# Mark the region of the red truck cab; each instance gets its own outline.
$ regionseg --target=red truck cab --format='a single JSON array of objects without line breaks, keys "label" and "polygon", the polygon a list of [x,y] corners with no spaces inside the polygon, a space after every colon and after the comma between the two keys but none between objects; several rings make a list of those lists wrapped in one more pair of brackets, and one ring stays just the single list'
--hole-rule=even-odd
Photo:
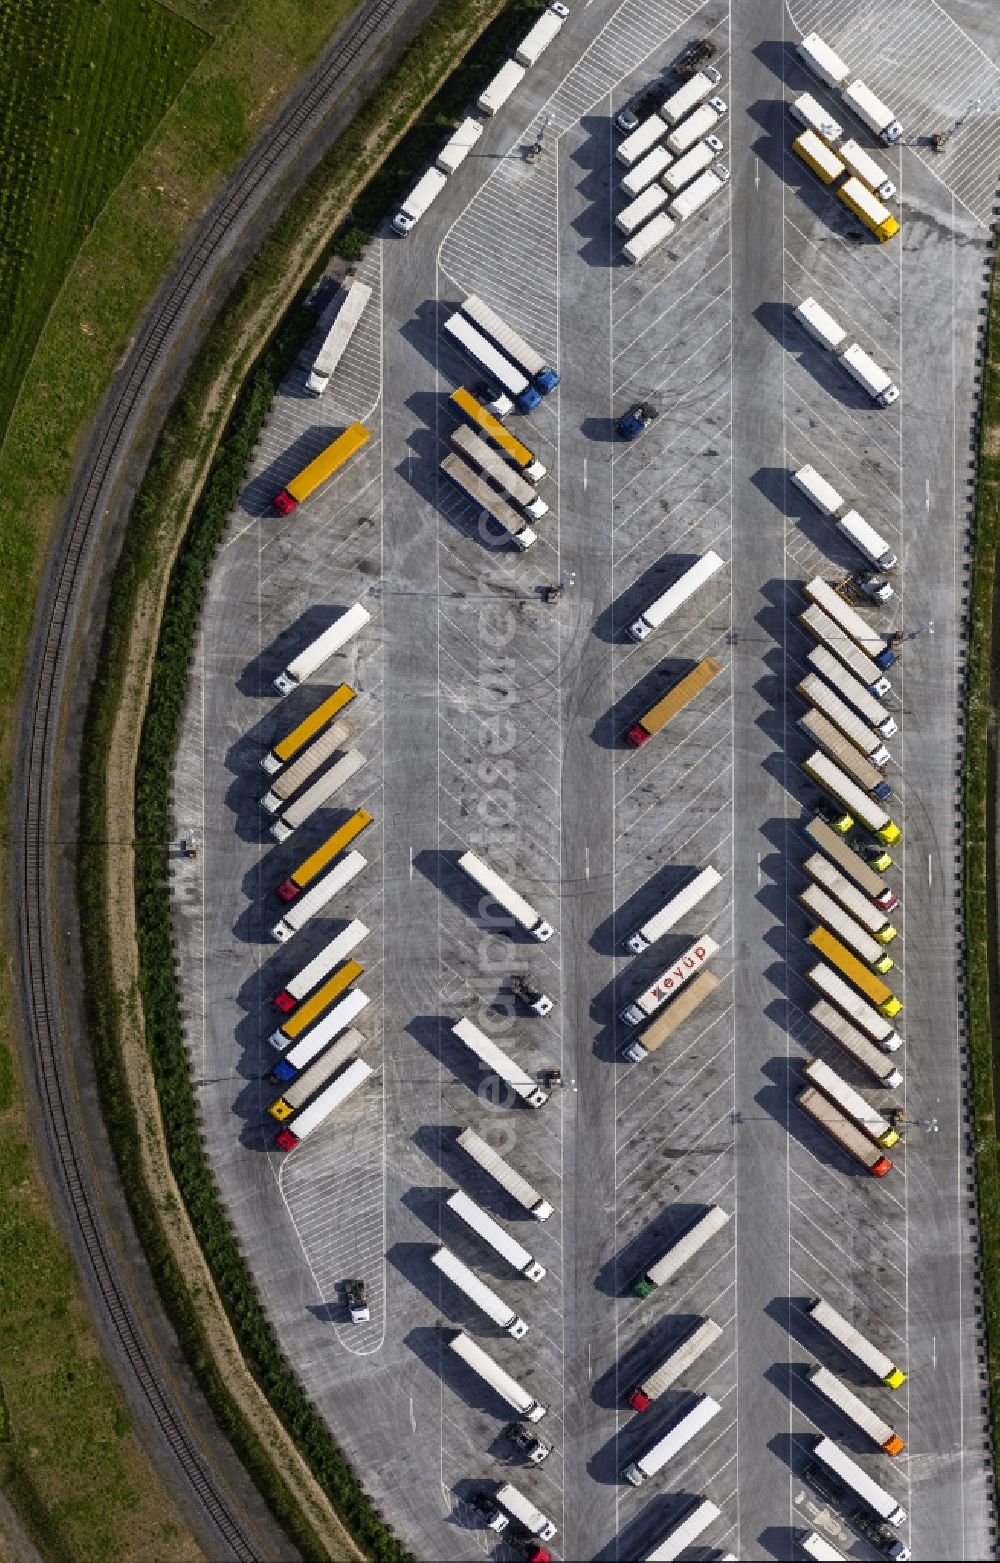
[{"label": "red truck cab", "polygon": [[296,1001],[294,997],[286,990],[282,990],[280,993],[274,996],[272,1001],[277,1008],[284,1013],[288,1013],[295,1007]]},{"label": "red truck cab", "polygon": [[637,723],[625,733],[626,742],[635,747],[639,747],[646,743],[649,739],[650,735],[640,723]]},{"label": "red truck cab", "polygon": [[290,877],[276,887],[276,894],[283,902],[291,902],[300,892],[300,886],[295,883],[294,879]]},{"label": "red truck cab", "polygon": [[628,1395],[628,1404],[635,1410],[639,1412],[646,1410],[652,1403],[651,1399],[644,1393],[640,1386],[638,1387]]},{"label": "red truck cab", "polygon": [[274,507],[279,514],[284,515],[288,514],[297,507],[298,502],[285,488],[275,496],[273,501]]},{"label": "red truck cab", "polygon": [[291,1129],[287,1128],[281,1131],[275,1138],[275,1146],[279,1149],[286,1152],[295,1148],[299,1143],[299,1138]]}]

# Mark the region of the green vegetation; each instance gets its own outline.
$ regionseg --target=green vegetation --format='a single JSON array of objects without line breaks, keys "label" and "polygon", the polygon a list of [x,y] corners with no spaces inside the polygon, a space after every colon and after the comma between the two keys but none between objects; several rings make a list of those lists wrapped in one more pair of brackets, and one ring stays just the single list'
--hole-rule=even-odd
[{"label": "green vegetation", "polygon": [[[50,1224],[26,1137],[23,1099],[6,1094],[0,1117],[0,1482],[42,1550],[52,1558],[117,1561],[162,1556],[193,1561],[195,1556],[165,1494],[150,1478],[129,1431],[116,1390],[96,1346],[71,1257]],[[12,1078],[10,1053],[0,1046],[0,1069],[9,1086]]]},{"label": "green vegetation", "polygon": [[970,600],[970,649],[967,686],[967,725],[964,793],[966,990],[970,1044],[984,1307],[988,1355],[988,1374],[994,1436],[1000,1425],[1000,1146],[997,1135],[996,1085],[1000,1055],[1000,956],[997,944],[998,843],[995,643],[993,630],[1000,625],[1000,602],[997,597],[997,551],[1000,544],[1000,300],[997,283],[1000,272],[995,264],[988,320],[982,396],[974,552]]},{"label": "green vegetation", "polygon": [[169,10],[137,0],[82,4],[75,0],[22,0],[0,8],[0,58],[5,62],[3,95],[0,99],[0,438],[4,432],[26,365],[69,266],[103,206],[212,40],[202,31]]},{"label": "green vegetation", "polygon": [[[172,410],[133,510],[112,593],[84,742],[79,873],[89,1023],[108,1126],[136,1223],[170,1315],[213,1409],[290,1538],[309,1557],[318,1556],[316,1542],[283,1477],[233,1401],[206,1345],[195,1301],[170,1252],[153,1192],[144,1181],[138,1125],[123,1071],[120,1020],[130,995],[115,992],[107,901],[107,755],[130,652],[130,634],[142,591],[164,571],[182,531],[184,536],[172,567],[142,731],[135,795],[135,875],[144,1019],[173,1171],[247,1363],[353,1535],[374,1559],[401,1560],[406,1554],[369,1504],[356,1478],[282,1357],[228,1223],[205,1158],[178,1007],[164,845],[170,834],[170,777],[197,622],[213,558],[279,383],[316,321],[303,301],[323,262],[316,263],[296,301],[249,374],[224,427],[221,413],[205,411],[222,370],[239,375],[242,335],[265,301],[280,295],[294,241],[317,210],[353,209],[354,218],[336,233],[331,248],[350,256],[391,206],[498,63],[532,7],[522,3],[507,8],[393,152],[392,164],[358,195],[355,171],[386,154],[453,60],[459,40],[470,37],[497,8],[496,0],[442,0],[419,39],[294,202],[227,301]],[[220,441],[208,479],[185,529],[185,471]]]},{"label": "green vegetation", "polygon": [[0,54],[6,72],[0,118],[0,427],[0,727],[8,732],[38,576],[53,521],[69,482],[76,447],[135,328],[135,322],[196,214],[357,0],[174,0],[169,8],[151,0],[7,0],[0,4]]}]

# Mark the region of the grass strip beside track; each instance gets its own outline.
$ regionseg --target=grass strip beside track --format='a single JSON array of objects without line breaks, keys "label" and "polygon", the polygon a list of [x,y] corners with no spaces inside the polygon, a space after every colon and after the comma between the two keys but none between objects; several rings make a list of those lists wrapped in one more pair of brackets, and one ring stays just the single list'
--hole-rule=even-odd
[{"label": "grass strip beside track", "polygon": [[[303,291],[263,351],[235,401],[215,394],[222,376],[241,374],[241,335],[269,301],[279,300],[295,239],[319,210],[353,210],[353,219],[334,236],[333,250],[352,256],[441,142],[443,126],[457,118],[503,58],[534,6],[509,5],[425,109],[424,104],[461,49],[500,8],[495,0],[443,0],[401,62],[294,201],[223,308],[172,410],[131,516],[111,595],[99,667],[88,716],[81,770],[81,846],[78,877],[89,1021],[108,1126],[138,1229],[169,1313],[216,1415],[287,1533],[307,1557],[321,1556],[315,1536],[269,1450],[242,1416],[208,1348],[196,1300],[170,1249],[155,1192],[144,1178],[140,1122],[127,1085],[121,1046],[124,1010],[141,1007],[173,1173],[247,1363],[353,1536],[375,1559],[402,1559],[406,1554],[379,1517],[281,1353],[222,1206],[203,1147],[178,1001],[167,878],[172,764],[197,625],[212,562],[279,383],[316,322]],[[108,758],[127,672],[138,606],[157,578],[171,571],[150,681],[135,782],[135,888],[140,960],[139,995],[116,990],[109,913],[109,850],[106,829]],[[190,472],[219,441],[207,482],[187,521]],[[357,169],[377,166],[417,114],[419,118],[363,193],[356,190]],[[282,305],[275,301],[266,318],[279,317]],[[322,258],[313,264],[310,281],[321,272]]]},{"label": "grass strip beside track", "polygon": [[964,786],[966,971],[983,1295],[996,1478],[997,1464],[996,1434],[1000,1424],[1000,1146],[997,1134],[996,1082],[1000,1074],[1000,953],[997,946],[997,896],[1000,871],[998,834],[996,717],[998,682],[995,660],[1000,644],[1000,583],[996,580],[1000,525],[1000,268],[995,261],[987,327],[981,410],[973,566],[970,599],[970,646],[967,688],[967,724]]}]

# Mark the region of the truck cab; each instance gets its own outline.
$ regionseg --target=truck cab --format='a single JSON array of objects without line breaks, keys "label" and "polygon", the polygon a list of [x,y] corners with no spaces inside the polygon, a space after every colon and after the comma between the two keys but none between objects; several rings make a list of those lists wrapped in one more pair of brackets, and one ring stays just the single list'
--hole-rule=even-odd
[{"label": "truck cab", "polygon": [[345,1284],[348,1305],[352,1323],[368,1322],[370,1318],[370,1311],[368,1301],[366,1284],[363,1279],[349,1279]]},{"label": "truck cab", "polygon": [[518,1423],[512,1423],[506,1429],[506,1435],[510,1442],[532,1463],[541,1464],[552,1451],[552,1446],[538,1437],[527,1428]]},{"label": "truck cab", "polygon": [[854,826],[855,821],[852,816],[833,803],[825,799],[820,799],[815,806],[815,812],[839,835],[846,835]]},{"label": "truck cab", "polygon": [[539,1016],[546,1016],[554,1009],[554,1001],[542,991],[533,986],[526,978],[516,973],[511,980],[511,988],[515,995],[535,1014]]},{"label": "truck cab", "polygon": [[618,421],[618,431],[627,439],[632,440],[638,437],[648,428],[657,416],[657,410],[649,404],[637,403],[630,408]]}]

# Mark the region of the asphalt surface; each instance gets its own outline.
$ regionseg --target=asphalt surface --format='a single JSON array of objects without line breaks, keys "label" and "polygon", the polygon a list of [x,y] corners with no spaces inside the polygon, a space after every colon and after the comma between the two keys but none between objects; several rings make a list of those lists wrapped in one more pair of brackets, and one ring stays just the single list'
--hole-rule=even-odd
[{"label": "asphalt surface", "polygon": [[[960,975],[958,766],[976,342],[1000,142],[987,12],[906,4],[886,33],[874,9],[749,3],[738,12],[595,0],[573,17],[411,236],[380,238],[358,270],[375,291],[365,324],[321,404],[302,396],[308,352],[280,392],[225,542],[207,601],[176,775],[177,831],[204,838],[200,862],[176,861],[175,894],[194,1072],[219,1183],[286,1349],[382,1509],[419,1557],[513,1555],[466,1502],[509,1475],[558,1525],[554,1556],[636,1557],[656,1545],[690,1496],[708,1495],[723,1512],[702,1540],[741,1557],[794,1557],[796,1527],[817,1527],[854,1558],[872,1555],[847,1518],[802,1478],[814,1432],[834,1435],[906,1506],[913,1557],[977,1558],[995,1550],[989,1439],[983,1391]],[[885,534],[901,559],[894,602],[872,620],[906,636],[893,678],[892,807],[905,836],[890,878],[902,897],[891,982],[902,1001],[905,1133],[884,1183],[862,1177],[794,1106],[805,1058],[819,1053],[884,1105],[809,1021],[802,827],[818,797],[801,772],[802,584],[815,573],[835,580],[860,563],[788,483],[791,468],[810,460]],[[452,424],[447,392],[481,378],[446,343],[441,318],[475,290],[560,369],[561,387],[515,429],[548,467],[537,545],[523,555],[496,543],[438,469]],[[622,263],[612,114],[705,32],[714,38],[731,113],[721,129],[731,186],[639,269]],[[373,929],[359,951],[372,1084],[287,1159],[271,1152],[268,997],[350,915]],[[815,26],[892,102],[908,130],[904,148],[878,154],[901,190],[902,236],[880,248],[794,158],[785,100],[809,87],[791,43]],[[273,739],[341,677],[362,691],[349,719],[368,764],[332,811],[275,851],[262,839],[259,759]],[[277,914],[272,888],[339,817],[362,804],[377,817],[359,843],[371,866],[330,911],[278,952],[265,933]],[[626,1064],[616,1011],[703,932],[716,938],[718,988],[655,1058]],[[469,1328],[548,1410],[540,1429],[557,1447],[543,1468],[520,1466],[502,1437],[506,1406],[450,1359],[438,1325]],[[881,412],[794,325],[791,309],[813,293],[899,381],[900,404]],[[458,1015],[471,1014],[530,1070],[561,1069],[562,1082],[538,1114],[508,1104],[449,1034]],[[466,845],[488,856],[557,928],[545,946],[491,923],[454,863]],[[807,1324],[805,1303],[820,1292],[849,1314],[910,1373],[896,1396],[867,1381]],[[311,634],[356,600],[374,621],[306,690],[276,703],[270,679]],[[290,518],[274,518],[270,496],[352,417],[374,434],[350,468]],[[816,1360],[831,1366],[898,1427],[909,1448],[892,1465],[810,1390],[804,1374]],[[456,1150],[454,1132],[470,1121],[485,1131],[557,1208],[546,1224],[528,1218]],[[443,1198],[460,1185],[507,1223],[548,1270],[538,1287],[520,1279],[449,1215]],[[718,1344],[641,1419],[624,1396],[692,1322],[708,1315],[725,1328]],[[711,1203],[736,1217],[669,1287],[640,1304],[627,1283]],[[488,1324],[428,1263],[438,1240],[460,1252],[530,1323],[520,1343]],[[711,546],[728,565],[656,635],[634,647],[624,628],[684,565]],[[666,1472],[635,1492],[619,1474],[702,1391],[721,1411]],[[625,936],[668,894],[709,862],[723,881],[678,928],[637,959],[623,953]],[[632,752],[620,735],[683,671],[711,654],[722,674],[650,745]],[[559,1000],[547,1021],[514,1010],[508,978],[526,971]],[[634,445],[615,438],[614,419],[640,397],[661,411]],[[361,1273],[373,1294],[370,1325],[348,1324],[342,1281]],[[981,101],[937,159],[926,137]],[[563,600],[547,607],[544,585],[563,579]],[[542,135],[541,162],[521,156]]]}]

